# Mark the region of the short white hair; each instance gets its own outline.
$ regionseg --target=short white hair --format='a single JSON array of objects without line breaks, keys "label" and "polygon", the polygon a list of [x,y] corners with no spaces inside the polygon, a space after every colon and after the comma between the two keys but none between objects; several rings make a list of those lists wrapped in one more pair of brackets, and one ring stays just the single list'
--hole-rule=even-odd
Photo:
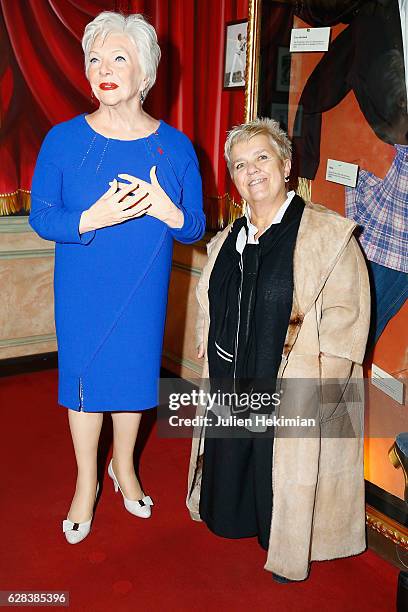
[{"label": "short white hair", "polygon": [[148,80],[147,86],[144,91],[144,97],[154,84],[156,79],[157,70],[161,55],[160,48],[158,44],[155,28],[148,22],[142,14],[132,14],[125,16],[120,13],[108,11],[104,11],[86,26],[82,40],[82,46],[85,57],[85,68],[86,74],[88,77],[90,51],[97,36],[101,35],[103,41],[110,33],[115,33],[124,34],[131,38],[135,44],[138,52],[138,58],[143,72]]},{"label": "short white hair", "polygon": [[281,129],[279,123],[273,119],[267,118],[256,118],[246,123],[235,126],[227,133],[227,137],[224,148],[224,156],[231,174],[232,170],[232,162],[231,155],[232,147],[237,143],[243,141],[248,141],[253,137],[259,134],[263,134],[269,137],[270,142],[282,163],[287,159],[291,160],[292,156],[292,145],[285,131]]}]

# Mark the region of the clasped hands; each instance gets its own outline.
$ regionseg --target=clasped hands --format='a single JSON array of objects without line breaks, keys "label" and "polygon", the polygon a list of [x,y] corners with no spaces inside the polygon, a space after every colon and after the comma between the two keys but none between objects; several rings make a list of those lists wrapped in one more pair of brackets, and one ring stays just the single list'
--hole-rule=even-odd
[{"label": "clasped hands", "polygon": [[79,228],[80,233],[115,225],[147,214],[162,221],[172,228],[179,228],[183,226],[184,216],[181,210],[177,208],[159,184],[156,174],[156,166],[152,166],[150,173],[150,183],[129,174],[118,174],[119,178],[129,182],[118,182],[115,178],[110,184],[110,188],[88,209],[82,213]]}]

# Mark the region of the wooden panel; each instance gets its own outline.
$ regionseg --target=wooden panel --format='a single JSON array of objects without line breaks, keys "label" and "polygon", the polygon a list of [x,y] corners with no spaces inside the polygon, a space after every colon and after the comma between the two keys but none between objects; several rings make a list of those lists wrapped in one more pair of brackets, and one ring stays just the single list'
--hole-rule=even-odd
[{"label": "wooden panel", "polygon": [[0,228],[0,275],[1,297],[0,322],[0,359],[47,352],[56,350],[55,331],[53,313],[53,283],[54,249],[53,243],[40,239],[29,227],[26,219],[10,218],[2,221]]}]

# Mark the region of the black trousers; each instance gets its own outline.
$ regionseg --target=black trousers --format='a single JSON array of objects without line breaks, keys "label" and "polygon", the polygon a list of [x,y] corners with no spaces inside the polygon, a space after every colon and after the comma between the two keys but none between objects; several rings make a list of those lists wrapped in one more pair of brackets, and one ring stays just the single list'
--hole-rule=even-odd
[{"label": "black trousers", "polygon": [[200,517],[214,534],[228,538],[243,538],[257,536],[260,544],[264,549],[268,550],[272,509],[273,494],[272,489],[272,462],[273,438],[270,433],[269,436],[241,438],[206,438],[205,443],[200,500]]}]

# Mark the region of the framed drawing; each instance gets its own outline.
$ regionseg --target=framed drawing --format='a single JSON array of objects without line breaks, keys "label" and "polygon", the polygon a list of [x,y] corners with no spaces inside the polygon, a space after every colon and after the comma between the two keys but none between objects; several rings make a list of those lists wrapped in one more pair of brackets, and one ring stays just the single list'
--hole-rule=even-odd
[{"label": "framed drawing", "polygon": [[[286,131],[291,138],[301,135],[302,115],[302,106],[290,105],[283,103],[272,102],[270,114],[268,116],[276,120],[280,123],[280,127]],[[290,117],[294,118],[294,123],[291,130],[289,126],[289,119]]]},{"label": "framed drawing", "polygon": [[247,20],[227,22],[225,32],[224,70],[223,81],[224,89],[244,89],[246,81],[246,61],[247,39]]},{"label": "framed drawing", "polygon": [[288,47],[278,47],[277,63],[276,80],[276,91],[281,92],[288,92],[290,87],[291,56]]}]

